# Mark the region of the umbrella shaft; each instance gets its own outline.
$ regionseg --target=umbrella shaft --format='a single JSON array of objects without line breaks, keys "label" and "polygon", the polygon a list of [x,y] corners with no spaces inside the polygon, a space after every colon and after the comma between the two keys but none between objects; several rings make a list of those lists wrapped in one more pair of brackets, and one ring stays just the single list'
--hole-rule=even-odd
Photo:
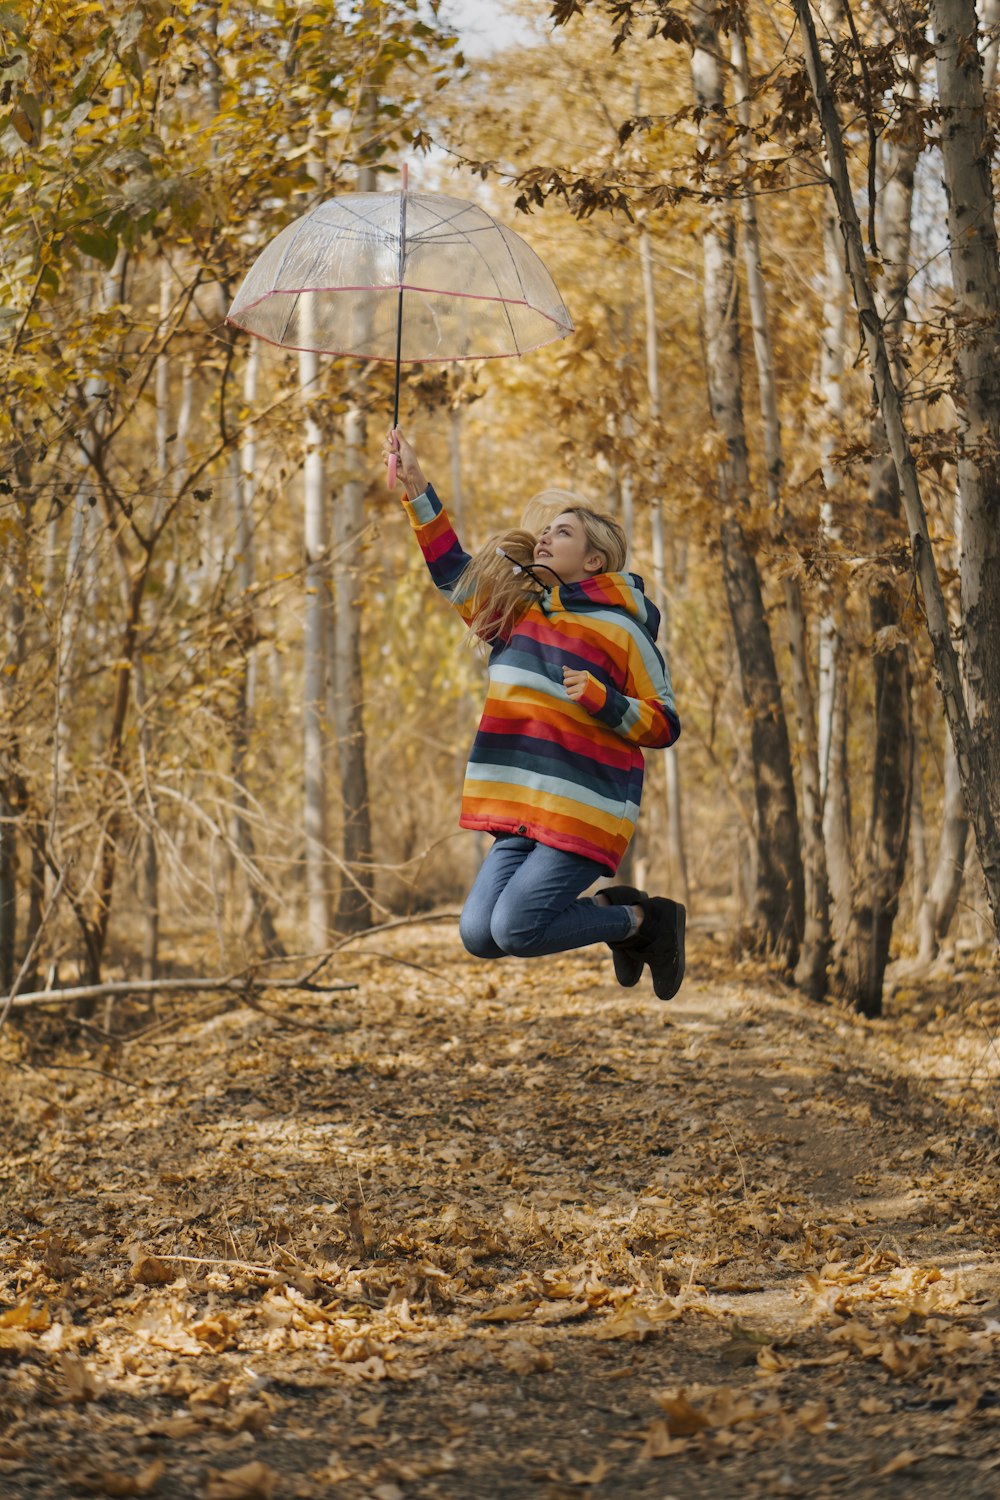
[{"label": "umbrella shaft", "polygon": [[398,424],[399,404],[401,347],[403,320],[403,289],[402,284],[399,289],[398,302],[395,359],[395,374],[393,420],[392,425],[394,429]]},{"label": "umbrella shaft", "polygon": [[408,169],[405,163],[402,168],[400,205],[398,272],[399,291],[398,296],[395,365],[393,429],[398,425],[400,380],[401,349],[403,320],[403,302],[406,259],[406,230]]}]

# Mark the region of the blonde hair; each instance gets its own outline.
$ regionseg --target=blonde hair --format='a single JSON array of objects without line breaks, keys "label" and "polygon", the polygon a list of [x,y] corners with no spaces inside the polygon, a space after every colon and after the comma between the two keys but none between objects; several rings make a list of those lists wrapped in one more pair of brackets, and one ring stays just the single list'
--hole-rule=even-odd
[{"label": "blonde hair", "polygon": [[589,548],[601,556],[606,574],[620,572],[626,564],[628,545],[625,531],[615,520],[582,504],[578,496],[562,489],[547,489],[533,496],[525,509],[521,527],[491,537],[465,568],[457,586],[459,595],[472,600],[470,624],[473,637],[489,642],[507,638],[532,602],[540,598],[547,587],[523,569],[532,566],[537,535],[558,515],[570,513],[580,519]]}]

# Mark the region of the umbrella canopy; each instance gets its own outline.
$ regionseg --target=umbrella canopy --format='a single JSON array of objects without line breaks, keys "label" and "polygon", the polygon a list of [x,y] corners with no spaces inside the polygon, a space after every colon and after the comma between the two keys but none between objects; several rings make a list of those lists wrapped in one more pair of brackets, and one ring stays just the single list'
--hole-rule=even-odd
[{"label": "umbrella canopy", "polygon": [[278,346],[395,362],[449,361],[518,355],[572,333],[573,324],[545,266],[523,239],[473,203],[437,194],[414,194],[403,192],[343,194],[321,203],[281,231],[259,256],[238,292],[226,320]]}]

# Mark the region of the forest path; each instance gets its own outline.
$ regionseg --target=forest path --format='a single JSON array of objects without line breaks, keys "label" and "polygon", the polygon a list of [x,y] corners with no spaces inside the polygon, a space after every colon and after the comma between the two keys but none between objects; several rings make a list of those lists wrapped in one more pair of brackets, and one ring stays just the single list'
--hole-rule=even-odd
[{"label": "forest path", "polygon": [[160,1007],[166,1027],[118,1048],[30,1042],[27,1030],[0,1036],[0,1493],[15,1500],[100,1494],[240,1500],[331,1495],[349,1500],[805,1495],[994,1497],[1000,1490],[1000,1053],[1000,1006],[995,973],[899,995],[877,1023],[811,1005],[750,966],[738,969],[696,934],[685,988],[667,1007],[647,987],[619,991],[603,951],[487,967],[465,956],[450,924],[426,924],[365,938],[339,955],[335,975],[359,989],[330,999],[274,993],[258,1006],[188,1000]]}]

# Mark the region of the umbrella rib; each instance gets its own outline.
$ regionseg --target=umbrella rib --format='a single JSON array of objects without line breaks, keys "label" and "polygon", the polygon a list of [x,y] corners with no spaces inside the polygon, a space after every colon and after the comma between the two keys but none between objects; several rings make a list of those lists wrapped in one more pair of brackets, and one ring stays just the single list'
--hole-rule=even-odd
[{"label": "umbrella rib", "polygon": [[[497,293],[497,298],[501,306],[508,325],[513,346],[515,353],[520,353],[517,336],[515,332],[508,308],[507,300],[503,296],[497,277],[485,256],[476,244],[470,239],[468,242],[471,248],[477,253],[492,279]],[[523,297],[524,290],[523,285],[518,278]]]}]

